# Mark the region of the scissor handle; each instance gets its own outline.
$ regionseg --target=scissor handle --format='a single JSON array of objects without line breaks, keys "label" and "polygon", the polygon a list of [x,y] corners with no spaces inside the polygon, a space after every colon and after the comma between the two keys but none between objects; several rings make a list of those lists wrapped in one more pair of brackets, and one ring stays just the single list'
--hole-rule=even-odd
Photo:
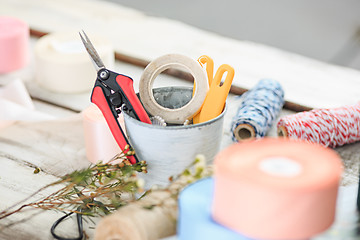
[{"label": "scissor handle", "polygon": [[[124,150],[125,146],[129,144],[127,139],[124,133],[121,128],[119,123],[111,110],[110,105],[108,101],[105,96],[105,94],[102,88],[98,86],[95,86],[93,90],[91,98],[91,102],[92,102],[98,106],[102,113],[112,133],[112,134],[120,148],[126,153],[130,150],[128,149]],[[131,155],[127,157],[131,163],[131,164],[135,164],[137,161],[137,159],[135,155]]]},{"label": "scissor handle", "polygon": [[151,121],[149,117],[139,99],[136,95],[136,94],[133,87],[133,80],[129,77],[121,74],[116,77],[116,81],[119,86],[122,90],[124,94],[127,99],[127,101],[132,106],[128,106],[126,107],[132,110],[136,118],[142,122],[146,123],[151,124]]}]

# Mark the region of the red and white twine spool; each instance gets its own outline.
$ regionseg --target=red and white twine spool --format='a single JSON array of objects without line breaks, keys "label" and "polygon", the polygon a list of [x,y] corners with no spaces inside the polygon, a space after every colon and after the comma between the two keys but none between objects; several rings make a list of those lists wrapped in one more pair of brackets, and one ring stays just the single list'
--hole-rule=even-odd
[{"label": "red and white twine spool", "polygon": [[306,112],[303,112],[287,116],[280,119],[277,125],[278,129],[278,135],[292,138],[305,140],[311,142],[320,144],[326,147],[335,147],[354,142],[360,141],[360,102],[359,104],[330,109],[318,109]]}]

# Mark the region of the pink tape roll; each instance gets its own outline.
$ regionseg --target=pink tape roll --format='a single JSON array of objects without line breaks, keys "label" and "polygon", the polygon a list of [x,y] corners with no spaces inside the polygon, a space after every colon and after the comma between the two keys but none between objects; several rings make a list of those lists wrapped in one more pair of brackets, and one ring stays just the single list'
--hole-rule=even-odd
[{"label": "pink tape roll", "polygon": [[[100,111],[97,106],[92,104],[86,109],[82,112],[83,120],[85,143],[86,151],[86,155],[89,161],[93,163],[96,163],[100,161],[107,162],[118,153],[122,152],[121,151],[114,138],[107,124],[105,119]],[[124,130],[124,121],[122,115],[120,115],[119,119],[120,125],[121,123]]]},{"label": "pink tape roll", "polygon": [[29,52],[28,48],[29,42],[29,29],[28,25],[24,22],[18,19],[11,17],[4,16],[0,16],[0,73],[7,73],[24,67],[28,63],[29,57]]},{"label": "pink tape roll", "polygon": [[341,160],[333,150],[324,148],[319,145],[292,140],[280,139],[264,139],[256,141],[235,144],[219,153],[215,159],[215,176],[214,199],[212,213],[215,221],[246,236],[257,239],[307,239],[327,229],[334,222],[337,193],[342,169]]}]

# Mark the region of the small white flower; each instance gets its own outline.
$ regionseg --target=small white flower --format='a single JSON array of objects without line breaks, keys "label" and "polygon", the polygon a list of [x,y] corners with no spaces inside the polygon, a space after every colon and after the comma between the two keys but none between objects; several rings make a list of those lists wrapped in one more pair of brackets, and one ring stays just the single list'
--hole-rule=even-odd
[{"label": "small white flower", "polygon": [[184,181],[188,182],[186,183],[190,183],[194,182],[195,179],[194,176],[190,175],[186,175],[188,176],[183,176]]},{"label": "small white flower", "polygon": [[144,188],[145,184],[145,180],[141,178],[138,178],[136,182],[136,185],[140,188]]},{"label": "small white flower", "polygon": [[197,156],[196,154],[195,161],[195,167],[196,169],[200,168],[204,169],[206,166],[206,159],[204,155],[202,154],[198,154]]}]

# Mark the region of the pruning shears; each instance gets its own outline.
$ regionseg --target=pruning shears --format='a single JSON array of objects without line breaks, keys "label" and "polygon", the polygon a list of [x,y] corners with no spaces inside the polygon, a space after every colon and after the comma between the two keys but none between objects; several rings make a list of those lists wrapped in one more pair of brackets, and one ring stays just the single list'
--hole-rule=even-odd
[{"label": "pruning shears", "polygon": [[[124,150],[126,145],[130,145],[117,119],[121,111],[126,111],[127,114],[145,123],[151,124],[151,121],[149,117],[135,93],[133,86],[133,79],[128,76],[111,71],[105,67],[102,61],[90,40],[83,30],[82,32],[79,32],[81,39],[90,57],[97,72],[97,78],[93,90],[92,89],[91,101],[98,106],[105,118],[114,138],[121,149],[126,153],[128,149]],[[136,155],[127,156],[132,165],[138,161]]]}]

